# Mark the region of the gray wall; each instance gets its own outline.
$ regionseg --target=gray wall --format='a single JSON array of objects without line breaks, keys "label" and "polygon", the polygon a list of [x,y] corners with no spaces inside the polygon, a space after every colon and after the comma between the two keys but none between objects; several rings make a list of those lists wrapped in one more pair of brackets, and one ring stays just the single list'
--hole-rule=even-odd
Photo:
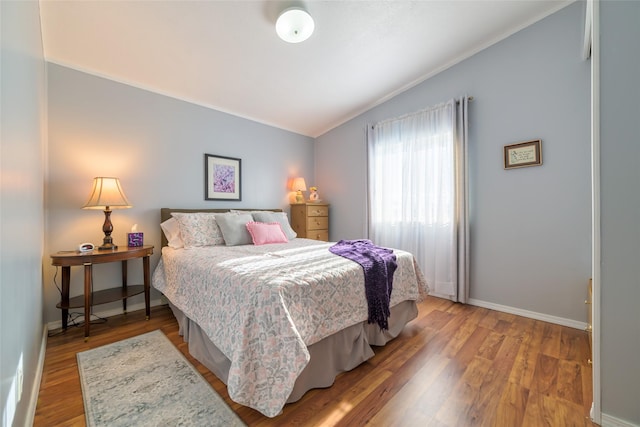
[{"label": "gray wall", "polygon": [[[0,376],[0,401],[2,405],[2,425],[27,425],[34,407],[29,405],[35,402],[39,384],[35,384],[43,332],[42,305],[42,283],[41,264],[44,234],[43,181],[44,168],[43,153],[46,137],[46,111],[45,68],[40,30],[38,2],[11,2],[1,1],[0,6],[1,49],[0,162]],[[18,394],[19,370],[24,371],[22,393]]]},{"label": "gray wall", "polygon": [[[466,60],[318,138],[316,146],[316,177],[324,199],[331,203],[331,240],[366,236],[366,157],[364,131],[366,123],[404,114],[466,94],[476,97],[470,104],[471,264],[471,297],[478,302],[487,302],[580,322],[586,322],[586,311],[583,303],[591,270],[590,207],[590,135],[589,131],[590,71],[589,62],[580,60],[584,17],[584,4],[577,2]],[[511,170],[503,170],[502,151],[504,145],[534,139],[542,139],[543,166]]]},{"label": "gray wall", "polygon": [[[314,177],[310,139],[59,67],[49,65],[51,131],[50,172],[45,194],[43,153],[46,149],[45,75],[37,2],[0,2],[1,32],[0,188],[0,394],[3,424],[23,425],[29,416],[29,396],[33,391],[43,321],[59,320],[48,253],[75,245],[79,240],[101,241],[102,213],[78,209],[85,202],[93,175],[118,174],[135,208],[114,212],[115,240],[121,243],[130,224],[140,223],[148,243],[159,244],[157,207],[164,206],[234,206],[285,207],[288,201],[285,181],[292,176]],[[584,120],[588,94],[586,64],[579,61],[582,6],[574,5],[527,29],[318,139],[315,159],[321,196],[332,203],[332,239],[365,236],[364,123],[412,111],[464,93],[472,94],[472,156],[474,248],[474,298],[511,305],[492,294],[503,289],[518,299],[514,305],[551,313],[567,301],[563,291],[575,293],[569,300],[582,299],[582,276],[588,273],[588,196],[588,165],[583,154],[588,137]],[[636,306],[640,298],[640,229],[636,220],[640,207],[638,162],[640,158],[638,110],[640,63],[635,53],[640,35],[640,2],[601,2],[601,36],[602,290],[602,407],[603,413],[640,425],[639,392],[640,316]],[[205,202],[202,198],[202,156],[204,152],[242,157],[245,182],[283,182],[282,187],[243,188],[243,202]],[[500,156],[502,144],[533,138],[543,138],[544,167],[502,172]],[[532,256],[533,271],[510,278],[509,261],[517,267],[522,253]],[[22,357],[25,390],[19,400],[8,395]],[[507,227],[515,218],[532,228],[522,236]],[[544,308],[524,302],[532,291],[544,297]],[[45,270],[46,316],[43,320],[41,261]],[[50,223],[47,248],[43,252],[44,210]],[[576,286],[557,279],[574,270]],[[528,278],[550,270],[539,284]],[[504,245],[517,250],[513,257],[499,249]],[[538,254],[541,245],[554,256]],[[99,277],[117,275],[108,268]],[[508,192],[517,186],[525,195]],[[580,319],[569,312],[557,315]],[[486,283],[492,275],[497,284]],[[76,293],[81,287],[74,277]]]},{"label": "gray wall", "polygon": [[[288,180],[296,176],[314,177],[313,139],[306,137],[56,65],[48,64],[49,104],[49,172],[46,185],[48,196],[46,207],[48,216],[47,253],[73,249],[81,242],[102,243],[103,211],[80,209],[88,198],[93,176],[118,176],[133,208],[113,211],[111,218],[114,225],[113,237],[116,244],[126,244],[126,234],[134,223],[144,233],[145,243],[156,245],[151,268],[156,265],[160,252],[159,208],[164,207],[194,207],[227,208],[231,207],[288,208],[289,199]],[[242,202],[204,201],[204,157],[206,153],[242,159]],[[54,308],[60,297],[53,283],[55,269],[45,258],[45,320],[49,322],[60,320],[60,311]],[[119,284],[119,265],[97,265],[94,270],[96,290],[113,287]],[[72,269],[71,296],[79,294],[82,289],[82,271]],[[141,283],[142,277],[140,262],[131,262],[129,267],[130,283]],[[98,306],[93,311],[118,310],[120,304]],[[142,296],[136,296],[130,304],[142,303]],[[155,290],[152,299],[159,298]]]},{"label": "gray wall", "polygon": [[600,3],[601,9],[601,55],[600,68],[601,118],[600,122],[601,166],[601,349],[602,412],[633,423],[640,426],[640,370],[638,363],[640,352],[640,250],[640,169],[638,165],[640,161],[640,85],[638,81],[640,74],[640,64],[638,44],[640,40],[640,2],[605,1]]}]

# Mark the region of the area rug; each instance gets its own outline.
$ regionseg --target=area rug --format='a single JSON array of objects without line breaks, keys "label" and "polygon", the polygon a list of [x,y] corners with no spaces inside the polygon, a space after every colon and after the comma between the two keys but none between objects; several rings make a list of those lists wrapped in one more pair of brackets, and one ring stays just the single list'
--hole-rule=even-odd
[{"label": "area rug", "polygon": [[210,385],[160,330],[151,332],[77,354],[87,426],[246,426]]}]

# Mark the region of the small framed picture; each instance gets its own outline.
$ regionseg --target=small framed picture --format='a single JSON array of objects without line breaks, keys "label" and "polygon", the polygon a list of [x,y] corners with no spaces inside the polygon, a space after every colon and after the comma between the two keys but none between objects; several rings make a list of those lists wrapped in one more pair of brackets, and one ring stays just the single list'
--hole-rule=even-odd
[{"label": "small framed picture", "polygon": [[538,166],[542,164],[541,140],[534,140],[531,141],[507,145],[504,146],[504,168],[508,169],[532,166]]},{"label": "small framed picture", "polygon": [[218,200],[241,201],[241,159],[221,156],[209,154],[205,154],[205,200]]}]

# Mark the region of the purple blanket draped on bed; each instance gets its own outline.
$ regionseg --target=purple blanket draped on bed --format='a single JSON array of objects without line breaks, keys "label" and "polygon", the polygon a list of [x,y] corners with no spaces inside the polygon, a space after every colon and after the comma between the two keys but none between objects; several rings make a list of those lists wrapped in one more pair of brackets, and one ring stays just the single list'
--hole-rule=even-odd
[{"label": "purple blanket draped on bed", "polygon": [[388,318],[390,314],[390,298],[392,290],[393,276],[397,266],[396,257],[392,249],[377,246],[367,239],[341,240],[329,248],[330,252],[356,262],[362,266],[364,272],[365,292],[368,304],[368,323],[377,323],[383,331],[388,329]]}]

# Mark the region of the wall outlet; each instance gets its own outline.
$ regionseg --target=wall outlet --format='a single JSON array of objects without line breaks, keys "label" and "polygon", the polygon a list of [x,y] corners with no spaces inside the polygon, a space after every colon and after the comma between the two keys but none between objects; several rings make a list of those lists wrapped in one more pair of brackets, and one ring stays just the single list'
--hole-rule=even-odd
[{"label": "wall outlet", "polygon": [[21,367],[19,367],[16,373],[16,381],[17,385],[16,390],[16,402],[19,402],[21,398],[23,390],[23,371]]}]

